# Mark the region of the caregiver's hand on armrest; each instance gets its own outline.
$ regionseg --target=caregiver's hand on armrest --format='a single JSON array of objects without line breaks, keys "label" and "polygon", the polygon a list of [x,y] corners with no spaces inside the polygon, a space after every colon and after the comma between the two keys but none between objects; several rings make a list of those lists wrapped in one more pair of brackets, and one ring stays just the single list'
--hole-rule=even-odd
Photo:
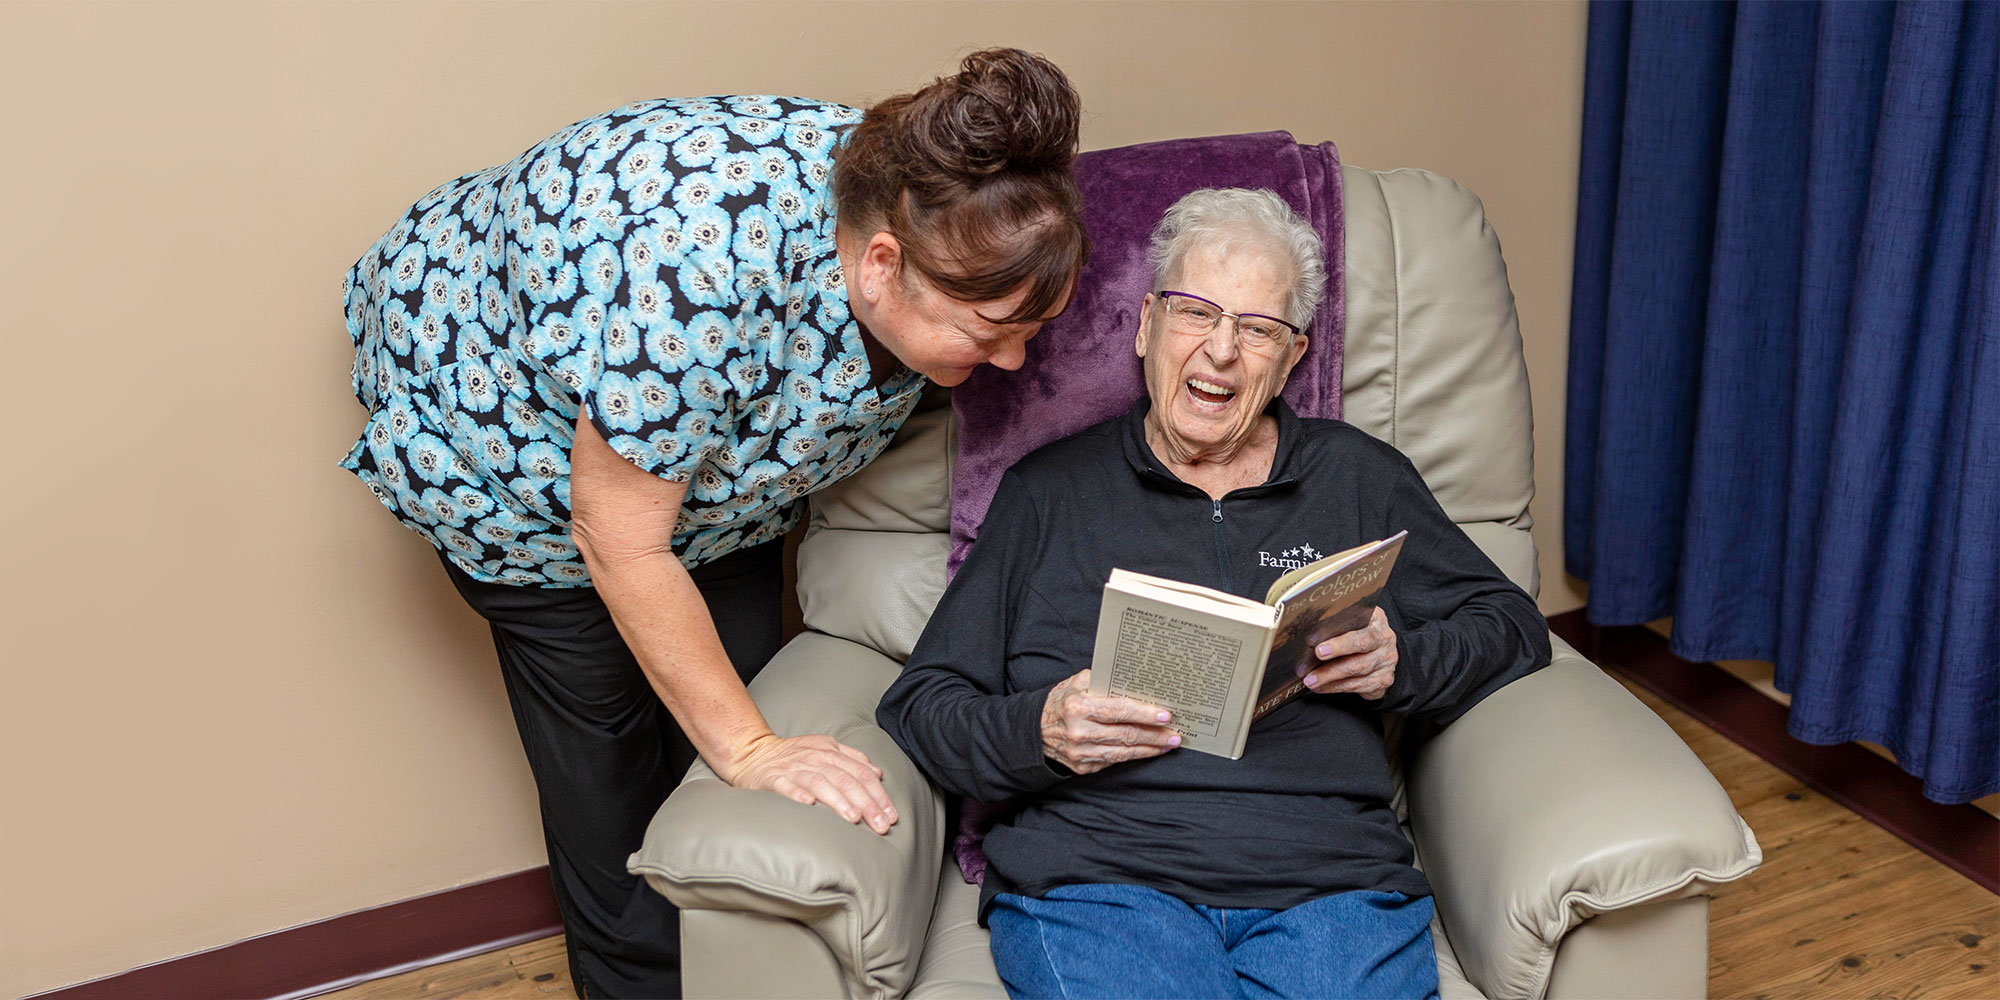
[{"label": "caregiver's hand on armrest", "polygon": [[1120,762],[1157,756],[1179,746],[1182,738],[1166,724],[1172,720],[1169,712],[1157,706],[1122,697],[1094,695],[1089,692],[1090,670],[1086,669],[1055,685],[1045,700],[1040,726],[1045,757],[1078,774],[1090,774]]},{"label": "caregiver's hand on armrest", "polygon": [[810,734],[787,738],[767,734],[752,741],[731,764],[731,774],[718,769],[718,775],[734,786],[774,791],[803,804],[825,803],[850,824],[865,820],[876,833],[886,833],[898,816],[881,780],[883,769],[872,764],[863,752],[824,735]]}]

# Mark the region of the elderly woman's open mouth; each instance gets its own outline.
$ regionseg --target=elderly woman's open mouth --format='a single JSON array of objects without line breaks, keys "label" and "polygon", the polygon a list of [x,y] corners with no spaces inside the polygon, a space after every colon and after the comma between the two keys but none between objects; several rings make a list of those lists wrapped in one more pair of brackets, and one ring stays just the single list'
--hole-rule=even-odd
[{"label": "elderly woman's open mouth", "polygon": [[1226,383],[1197,376],[1185,380],[1192,397],[1196,402],[1218,410],[1225,408],[1236,395],[1236,388]]}]

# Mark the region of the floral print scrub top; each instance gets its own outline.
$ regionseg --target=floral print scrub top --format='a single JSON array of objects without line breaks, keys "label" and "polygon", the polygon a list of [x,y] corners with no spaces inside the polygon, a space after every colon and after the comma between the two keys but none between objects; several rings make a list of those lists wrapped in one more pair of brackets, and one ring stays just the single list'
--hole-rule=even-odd
[{"label": "floral print scrub top", "polygon": [[781,536],[798,520],[806,494],[846,476],[878,455],[911,411],[925,380],[903,367],[877,388],[848,301],[835,245],[831,182],[834,149],[859,110],[789,97],[719,97],[641,102],[574,124],[507,163],[458,178],[425,195],[347,274],[345,312],[356,354],[352,385],[370,417],[344,462],[389,509],[477,580],[554,587],[588,586],[590,579],[570,535],[568,454],[579,411],[586,413],[614,450],[646,472],[690,486],[673,536],[674,549],[687,567]]}]

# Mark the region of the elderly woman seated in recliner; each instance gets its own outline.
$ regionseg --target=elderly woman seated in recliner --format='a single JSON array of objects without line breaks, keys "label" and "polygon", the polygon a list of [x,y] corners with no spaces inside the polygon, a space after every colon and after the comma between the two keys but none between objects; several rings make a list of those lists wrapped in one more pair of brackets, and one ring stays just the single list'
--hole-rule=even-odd
[{"label": "elderly woman seated in recliner", "polygon": [[[1382,712],[1448,723],[1495,689],[1549,662],[1547,628],[1535,605],[1449,519],[1403,454],[1342,421],[1298,418],[1279,397],[1326,283],[1316,232],[1271,191],[1209,189],[1190,194],[1170,209],[1152,235],[1154,290],[1144,301],[1135,337],[1148,395],[1128,413],[1032,453],[1005,474],[976,543],[878,712],[879,723],[939,786],[976,799],[1020,803],[989,832],[981,911],[1000,976],[1014,997],[1430,997],[1437,991],[1430,891],[1395,815]],[[1330,553],[1407,529],[1410,536],[1369,626],[1320,644],[1307,695],[1256,722],[1241,760],[1181,751],[1171,716],[1157,706],[1087,692],[1101,589],[1114,566],[1259,598],[1285,569],[1268,556],[1305,545]]]}]

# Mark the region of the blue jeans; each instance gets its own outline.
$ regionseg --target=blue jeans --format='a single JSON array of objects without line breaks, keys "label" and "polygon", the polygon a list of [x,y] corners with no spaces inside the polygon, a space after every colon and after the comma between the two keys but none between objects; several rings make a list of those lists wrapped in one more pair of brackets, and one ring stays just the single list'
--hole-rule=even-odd
[{"label": "blue jeans", "polygon": [[1434,909],[1431,898],[1410,899],[1398,893],[1355,891],[1323,897],[1283,910],[1222,908],[1189,904],[1162,892],[1132,885],[1086,884],[1059,887],[1041,898],[999,894],[989,914],[992,950],[999,973],[1011,997],[1104,998],[1215,997],[1437,998],[1436,958],[1429,927]]}]

